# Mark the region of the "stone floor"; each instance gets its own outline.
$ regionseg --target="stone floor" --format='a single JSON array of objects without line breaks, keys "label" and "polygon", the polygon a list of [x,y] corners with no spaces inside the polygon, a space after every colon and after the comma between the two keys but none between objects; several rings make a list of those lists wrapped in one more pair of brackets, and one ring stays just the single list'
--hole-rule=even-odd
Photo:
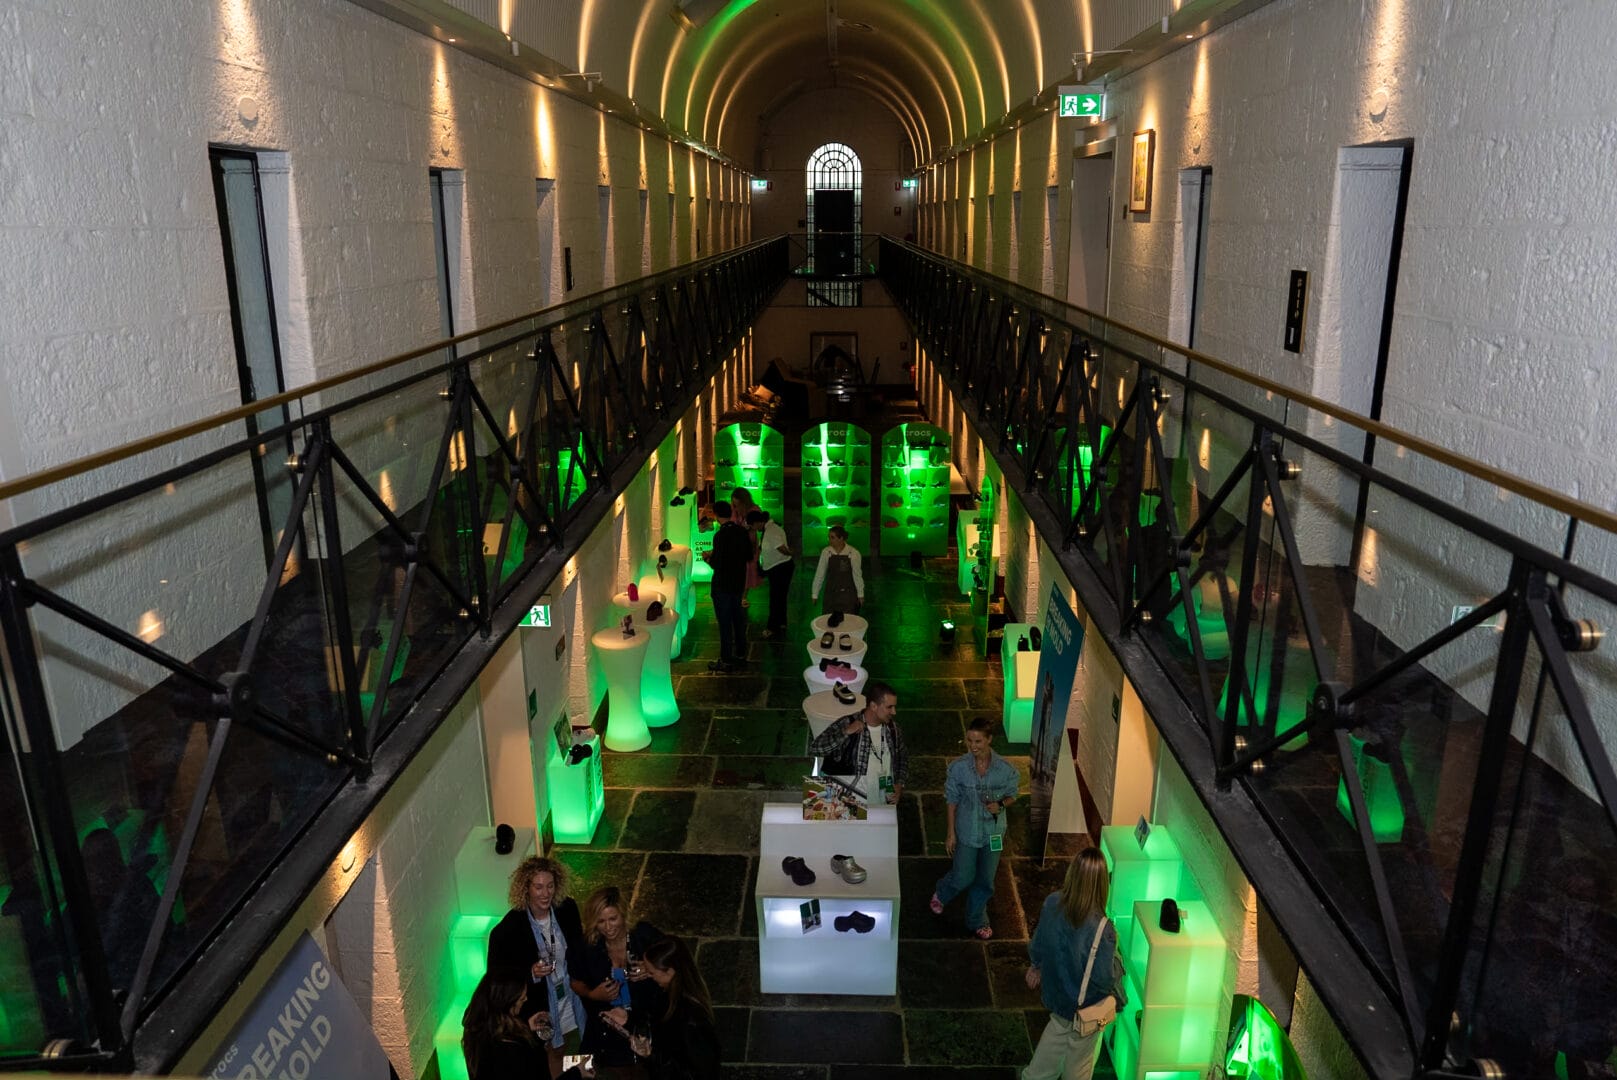
[{"label": "stone floor", "polygon": [[[897,996],[767,995],[759,991],[754,883],[760,812],[765,800],[798,801],[807,764],[803,699],[813,563],[800,560],[792,591],[792,632],[785,641],[751,640],[746,674],[711,676],[705,666],[718,652],[706,587],[675,673],[682,720],[656,732],[650,749],[605,758],[606,809],[593,843],[556,849],[575,874],[574,895],[614,882],[632,894],[633,916],[697,942],[698,960],[714,995],[731,1080],[883,1080],[914,1076],[959,1080],[1009,1080],[1019,1074],[1048,1015],[1022,979],[1032,915],[1064,873],[1064,861],[1046,867],[1025,852],[1025,804],[1013,803],[1007,849],[989,911],[996,937],[985,944],[966,933],[959,900],[939,919],[925,909],[935,881],[946,869],[943,782],[948,759],[963,752],[964,725],[976,714],[999,715],[1002,691],[998,659],[985,660],[972,640],[970,608],[955,590],[953,559],[928,559],[920,570],[866,559],[869,671],[898,689],[898,717],[911,757],[909,789],[900,805],[900,870],[904,898]],[[1027,777],[1026,745],[1010,746],[1001,738],[997,747]],[[960,626],[956,643],[939,643],[939,622],[948,617]],[[754,591],[751,621],[760,628],[765,594]],[[1111,1075],[1104,1058],[1096,1075]]]}]

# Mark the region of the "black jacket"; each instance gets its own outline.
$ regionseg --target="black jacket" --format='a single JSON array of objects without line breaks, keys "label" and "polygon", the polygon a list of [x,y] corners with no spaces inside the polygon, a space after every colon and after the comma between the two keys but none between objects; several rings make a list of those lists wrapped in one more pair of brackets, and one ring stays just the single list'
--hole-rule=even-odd
[{"label": "black jacket", "polygon": [[[636,1061],[627,1040],[600,1019],[600,1014],[613,1007],[610,1003],[598,1002],[580,994],[589,1018],[582,1040],[581,1051],[595,1055],[597,1064],[612,1065],[631,1065]],[[666,1009],[666,997],[653,980],[629,981],[631,1022],[636,1025],[642,1021],[651,1022]],[[612,969],[605,941],[587,945],[573,976],[592,989],[611,976]],[[636,956],[642,956],[651,944],[665,936],[651,924],[641,921],[631,929],[628,936],[628,950]]]},{"label": "black jacket", "polygon": [[753,557],[752,535],[743,526],[727,521],[717,527],[709,554],[708,561],[713,571],[710,587],[712,592],[742,594],[746,592],[747,566]]},{"label": "black jacket", "polygon": [[[531,978],[531,967],[539,960],[539,952],[526,909],[518,908],[508,912],[490,933],[488,953],[488,968],[492,971],[518,972],[529,983],[530,991],[523,1013],[524,1017],[548,1009],[548,995],[542,981],[536,982]],[[577,903],[569,897],[553,904],[552,914],[566,942],[566,954],[569,978],[574,977],[587,949]]]},{"label": "black jacket", "polygon": [[719,1038],[711,1021],[697,1008],[688,1005],[677,1009],[672,1018],[655,1017],[652,1031],[652,1055],[645,1063],[650,1080],[715,1080],[720,1074],[721,1056]]}]

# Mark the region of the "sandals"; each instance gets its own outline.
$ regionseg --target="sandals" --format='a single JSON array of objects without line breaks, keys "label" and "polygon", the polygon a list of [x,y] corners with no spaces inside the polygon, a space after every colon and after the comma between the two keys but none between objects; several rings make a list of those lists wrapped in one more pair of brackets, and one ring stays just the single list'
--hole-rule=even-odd
[{"label": "sandals", "polygon": [[835,636],[831,631],[826,631],[822,636],[820,640],[820,645],[822,649],[830,650],[833,646],[835,641]]}]

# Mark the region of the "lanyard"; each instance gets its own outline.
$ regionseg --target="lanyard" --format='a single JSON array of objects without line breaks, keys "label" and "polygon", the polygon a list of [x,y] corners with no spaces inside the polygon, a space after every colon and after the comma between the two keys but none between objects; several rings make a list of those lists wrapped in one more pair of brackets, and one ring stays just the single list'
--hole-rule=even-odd
[{"label": "lanyard", "polygon": [[[885,768],[887,751],[885,725],[883,727],[876,729],[880,737],[872,737],[870,744],[870,753],[876,760],[879,767]],[[882,748],[878,750],[877,743],[882,743]]]}]

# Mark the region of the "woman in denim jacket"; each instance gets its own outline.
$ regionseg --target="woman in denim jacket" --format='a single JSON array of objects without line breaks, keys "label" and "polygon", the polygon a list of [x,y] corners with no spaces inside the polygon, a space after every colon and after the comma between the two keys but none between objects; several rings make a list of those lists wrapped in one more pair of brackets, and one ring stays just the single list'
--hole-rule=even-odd
[{"label": "woman in denim jacket", "polygon": [[1030,965],[1025,977],[1029,987],[1041,990],[1042,1003],[1052,1012],[1028,1066],[1021,1072],[1022,1080],[1089,1080],[1099,1053],[1100,1032],[1081,1038],[1074,1030],[1073,1017],[1078,1008],[1091,1006],[1111,995],[1120,1007],[1126,1003],[1123,990],[1114,984],[1113,960],[1117,947],[1116,929],[1108,922],[1105,927],[1082,1002],[1077,998],[1094,936],[1104,914],[1109,888],[1109,875],[1102,852],[1092,846],[1080,852],[1071,862],[1061,890],[1046,897],[1029,947]]}]

